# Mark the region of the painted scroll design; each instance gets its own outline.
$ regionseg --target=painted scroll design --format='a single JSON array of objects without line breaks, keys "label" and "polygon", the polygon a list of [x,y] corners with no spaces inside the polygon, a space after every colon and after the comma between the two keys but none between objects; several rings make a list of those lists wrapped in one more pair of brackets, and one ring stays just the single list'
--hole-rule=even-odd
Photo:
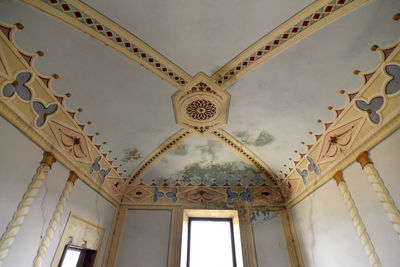
[{"label": "painted scroll design", "polygon": [[180,195],[181,198],[189,200],[194,202],[203,203],[209,202],[225,198],[225,194],[222,194],[216,191],[206,188],[202,187],[198,187],[187,191],[181,194]]}]

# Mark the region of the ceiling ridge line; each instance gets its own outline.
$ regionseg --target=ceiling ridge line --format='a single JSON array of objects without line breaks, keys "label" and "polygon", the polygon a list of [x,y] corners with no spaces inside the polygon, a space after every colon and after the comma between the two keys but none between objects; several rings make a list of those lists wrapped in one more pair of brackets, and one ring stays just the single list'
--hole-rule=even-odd
[{"label": "ceiling ridge line", "polygon": [[171,61],[134,35],[100,13],[82,2],[74,0],[20,0],[30,6],[40,10],[73,27],[85,33],[103,43],[111,47],[142,66],[170,84],[179,90],[185,87],[192,79],[192,77]]},{"label": "ceiling ridge line", "polygon": [[227,88],[237,80],[255,68],[296,43],[306,37],[310,35],[342,16],[351,12],[372,0],[334,0],[326,1],[316,1],[279,26],[271,32],[267,34],[227,63],[210,78],[217,85],[223,88]]},{"label": "ceiling ridge line", "polygon": [[135,169],[128,177],[128,184],[138,184],[145,173],[149,169],[157,162],[172,151],[179,145],[183,143],[190,137],[195,133],[188,129],[182,129],[177,132],[167,139],[147,156]]},{"label": "ceiling ridge line", "polygon": [[227,146],[236,153],[242,158],[258,173],[264,178],[264,181],[271,185],[280,187],[280,180],[273,172],[266,163],[261,160],[258,156],[238,140],[227,132],[221,128],[218,129],[213,130],[211,135],[223,144]]}]

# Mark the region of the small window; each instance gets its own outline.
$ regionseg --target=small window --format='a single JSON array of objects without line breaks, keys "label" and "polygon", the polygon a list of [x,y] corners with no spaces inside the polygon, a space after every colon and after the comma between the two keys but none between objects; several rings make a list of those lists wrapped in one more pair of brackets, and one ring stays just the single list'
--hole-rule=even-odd
[{"label": "small window", "polygon": [[98,251],[89,249],[72,246],[70,245],[66,245],[62,256],[60,262],[58,266],[61,267],[91,267],[95,264],[94,263],[96,256],[97,252]]},{"label": "small window", "polygon": [[181,257],[181,267],[243,267],[243,262],[241,246],[238,212],[234,210],[184,210],[183,219]]},{"label": "small window", "polygon": [[189,220],[188,249],[187,266],[194,267],[212,266],[225,267],[236,267],[236,259],[234,241],[232,219],[228,218],[196,218],[190,217]]}]

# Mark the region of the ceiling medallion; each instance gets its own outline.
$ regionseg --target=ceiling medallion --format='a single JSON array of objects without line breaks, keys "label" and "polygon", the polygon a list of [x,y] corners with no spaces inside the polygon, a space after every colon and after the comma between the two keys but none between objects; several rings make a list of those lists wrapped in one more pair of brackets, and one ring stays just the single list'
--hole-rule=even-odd
[{"label": "ceiling medallion", "polygon": [[227,122],[230,98],[229,94],[223,90],[219,89],[213,89],[210,85],[212,83],[207,76],[201,73],[195,77],[191,83],[186,86],[184,90],[180,90],[174,94],[172,98],[176,121],[180,125],[185,128],[189,128],[202,136],[210,133],[212,129],[218,128]]}]

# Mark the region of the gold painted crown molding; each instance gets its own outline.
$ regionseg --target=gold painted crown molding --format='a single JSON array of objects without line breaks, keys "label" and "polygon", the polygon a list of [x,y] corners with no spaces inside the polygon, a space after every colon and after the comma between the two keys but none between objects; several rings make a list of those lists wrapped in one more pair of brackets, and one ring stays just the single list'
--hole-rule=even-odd
[{"label": "gold painted crown molding", "polygon": [[[302,181],[296,190],[292,191],[287,202],[287,206],[293,206],[315,190],[323,185],[337,173],[345,168],[356,160],[362,152],[369,150],[393,132],[400,128],[400,88],[393,91],[388,89],[391,81],[398,79],[399,72],[390,71],[390,67],[400,69],[400,39],[391,45],[385,48],[372,47],[380,54],[380,62],[373,70],[366,72],[354,71],[363,80],[360,88],[352,92],[346,92],[348,102],[341,108],[329,108],[335,113],[332,121],[323,123],[325,130],[321,133],[315,134],[315,143],[308,145],[308,150],[294,165],[286,175],[283,181],[295,180]],[[338,153],[327,153],[327,151],[333,151]],[[312,166],[309,159],[313,161]],[[318,169],[318,173],[314,170]]]}]

